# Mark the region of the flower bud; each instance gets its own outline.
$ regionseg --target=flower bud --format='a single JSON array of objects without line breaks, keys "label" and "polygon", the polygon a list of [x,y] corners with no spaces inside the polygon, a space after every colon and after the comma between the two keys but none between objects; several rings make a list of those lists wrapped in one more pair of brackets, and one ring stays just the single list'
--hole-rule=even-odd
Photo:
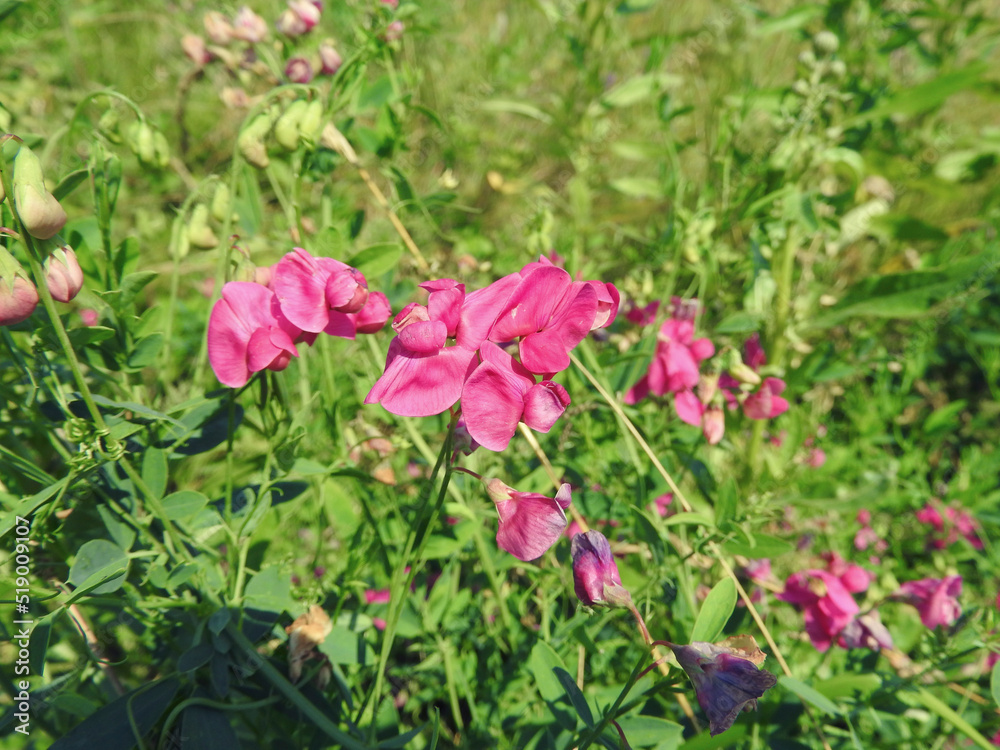
[{"label": "flower bud", "polygon": [[582,603],[587,606],[594,607],[598,606],[632,608],[632,601],[629,593],[622,585],[619,573],[607,538],[597,530],[574,535],[571,544],[571,552],[575,592]]},{"label": "flower bud", "polygon": [[288,5],[290,10],[299,16],[307,31],[311,30],[318,24],[321,14],[320,8],[310,0],[288,0]]},{"label": "flower bud", "polygon": [[83,274],[74,251],[70,246],[66,245],[54,250],[46,260],[44,265],[46,285],[52,297],[59,302],[69,302],[78,294],[83,285]]},{"label": "flower bud", "polygon": [[252,43],[262,42],[266,37],[268,30],[267,23],[247,6],[241,6],[234,18],[232,29],[232,37]]},{"label": "flower bud", "polygon": [[233,37],[233,29],[231,25],[224,15],[218,11],[210,11],[204,15],[203,23],[206,33],[211,41],[216,44],[225,45],[229,43]]},{"label": "flower bud", "polygon": [[285,69],[285,76],[290,82],[297,83],[309,83],[312,79],[314,75],[311,64],[304,57],[293,57],[287,63]]},{"label": "flower bud", "polygon": [[67,221],[66,213],[52,194],[46,190],[38,157],[26,145],[21,144],[14,161],[14,171],[12,181],[14,203],[17,213],[27,232],[32,236],[39,239],[49,239],[61,230]]},{"label": "flower bud", "polygon": [[356,315],[356,333],[363,333],[368,334],[377,332],[382,329],[391,315],[391,307],[386,296],[380,292],[370,292],[366,304]]},{"label": "flower bud", "polygon": [[703,434],[708,444],[715,445],[719,443],[724,435],[725,429],[725,420],[724,413],[721,407],[714,405],[708,407],[703,414],[701,423]]},{"label": "flower bud", "polygon": [[731,350],[727,364],[727,368],[731,376],[741,383],[752,385],[756,385],[761,383],[761,378],[751,367],[744,363],[744,362],[738,351]]},{"label": "flower bud", "polygon": [[324,75],[335,75],[342,65],[342,58],[331,42],[328,41],[323,43],[319,46],[319,53],[321,64],[320,73]]},{"label": "flower bud", "polygon": [[26,276],[22,268],[15,258],[4,248],[0,246],[0,326],[12,325],[27,319],[33,312],[39,301],[37,289]]},{"label": "flower bud", "polygon": [[187,57],[199,67],[206,65],[211,59],[211,54],[207,51],[205,40],[200,36],[192,34],[185,34],[181,39],[181,47]]},{"label": "flower bud", "polygon": [[813,45],[817,53],[822,54],[832,54],[836,52],[839,47],[839,39],[835,33],[828,30],[824,30],[817,33],[813,38]]},{"label": "flower bud", "polygon": [[117,144],[121,144],[123,140],[120,130],[120,111],[114,107],[111,107],[103,113],[98,123],[98,130],[103,135],[111,142]]},{"label": "flower bud", "polygon": [[307,32],[308,28],[304,20],[293,10],[289,8],[282,12],[276,23],[276,27],[279,32],[290,37],[297,37]]},{"label": "flower bud", "polygon": [[300,139],[310,149],[315,148],[323,123],[323,104],[321,100],[317,98],[309,102],[301,119],[299,130]]}]

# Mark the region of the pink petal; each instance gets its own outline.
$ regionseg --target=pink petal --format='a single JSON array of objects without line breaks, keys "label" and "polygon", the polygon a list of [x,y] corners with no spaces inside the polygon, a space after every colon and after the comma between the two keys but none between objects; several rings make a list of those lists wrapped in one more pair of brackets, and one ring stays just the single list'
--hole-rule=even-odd
[{"label": "pink petal", "polygon": [[595,329],[607,327],[613,323],[617,315],[620,303],[620,294],[614,284],[597,281],[586,282],[593,287],[597,295],[597,312],[591,328]]},{"label": "pink petal", "polygon": [[691,390],[684,390],[675,394],[674,399],[674,404],[678,417],[683,421],[688,424],[696,426],[700,426],[705,407]]},{"label": "pink petal", "polygon": [[401,416],[419,417],[439,414],[454,405],[461,396],[463,385],[470,370],[474,365],[475,352],[459,347],[450,347],[432,354],[417,354],[407,351],[396,338],[390,344],[385,371],[366,396],[364,404],[379,403],[388,411]]},{"label": "pink petal", "polygon": [[[537,332],[548,327],[565,293],[572,286],[571,277],[565,270],[551,266],[542,266],[532,270],[522,279],[510,297],[503,311],[497,319],[489,336],[490,340],[497,342],[508,341]],[[532,370],[538,372],[543,370],[535,370],[529,365],[525,363]]]},{"label": "pink petal", "polygon": [[524,409],[523,397],[534,381],[515,371],[510,363],[516,364],[510,356],[491,342],[484,342],[481,352],[484,360],[471,374],[465,384],[462,395],[462,408],[467,430],[474,440],[487,449],[500,452],[505,449],[516,430]]},{"label": "pink petal", "polygon": [[500,524],[496,539],[499,547],[509,552],[522,561],[529,561],[539,558],[560,538],[567,523],[564,511],[555,500],[537,494],[515,493],[513,499],[497,503],[496,507],[500,518]]},{"label": "pink petal", "polygon": [[532,429],[543,433],[547,433],[564,412],[570,401],[568,393],[564,387],[550,381],[544,381],[531,387],[524,396],[524,410],[523,421]]},{"label": "pink petal", "polygon": [[385,294],[378,292],[370,292],[365,306],[356,314],[355,321],[357,333],[371,334],[381,330],[391,314],[391,307]]},{"label": "pink petal", "polygon": [[214,305],[208,322],[207,345],[209,360],[214,373],[220,382],[227,386],[236,388],[245,385],[251,374],[247,364],[247,346],[250,336],[234,310],[225,299],[220,299]]},{"label": "pink petal", "polygon": [[441,279],[420,284],[421,288],[427,289],[430,293],[427,306],[431,320],[440,320],[445,324],[448,337],[455,337],[461,317],[463,303],[465,299],[465,285],[450,279]]},{"label": "pink petal", "polygon": [[411,352],[418,354],[431,354],[444,348],[447,340],[447,328],[444,322],[435,320],[410,323],[398,333],[397,339],[401,345]]},{"label": "pink petal", "polygon": [[[561,303],[556,311],[556,316],[549,323],[546,329],[525,336],[520,343],[521,363],[534,373],[558,373],[570,365],[569,352],[587,336],[590,331],[596,311],[596,295],[592,287],[583,283],[572,285],[568,293],[569,301]],[[537,273],[548,269],[540,269]]]},{"label": "pink petal", "polygon": [[647,397],[650,391],[649,385],[648,376],[644,375],[633,387],[626,392],[623,400],[625,404],[630,405],[637,403]]},{"label": "pink petal", "polygon": [[696,361],[700,362],[712,356],[715,352],[714,344],[708,338],[701,338],[692,342],[690,349],[692,355]]},{"label": "pink petal", "polygon": [[502,340],[491,337],[491,330],[498,315],[507,304],[512,293],[519,285],[521,278],[520,274],[514,273],[501,278],[484,288],[474,291],[466,296],[462,309],[460,322],[456,334],[456,342],[464,348],[477,349],[488,336],[495,341]]},{"label": "pink petal", "polygon": [[330,311],[328,317],[328,323],[322,330],[326,334],[351,340],[355,339],[356,330],[355,325],[355,317],[361,313],[352,314]]},{"label": "pink petal", "polygon": [[304,331],[321,332],[328,322],[329,309],[326,300],[326,282],[330,272],[329,265],[321,264],[301,247],[292,252],[286,255],[275,265],[272,283],[283,313],[290,321]]}]

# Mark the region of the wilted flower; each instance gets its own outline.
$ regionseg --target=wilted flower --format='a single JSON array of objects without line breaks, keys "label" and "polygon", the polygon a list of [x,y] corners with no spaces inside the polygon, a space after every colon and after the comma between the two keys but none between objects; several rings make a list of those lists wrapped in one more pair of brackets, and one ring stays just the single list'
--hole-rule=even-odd
[{"label": "wilted flower", "polygon": [[567,524],[565,510],[571,505],[571,489],[569,484],[563,483],[554,499],[540,494],[517,492],[498,479],[483,479],[489,496],[496,506],[500,521],[496,539],[499,547],[509,552],[522,561],[530,561],[542,556],[560,537]]},{"label": "wilted flower", "polygon": [[288,654],[289,670],[289,677],[292,682],[296,682],[301,675],[303,663],[313,655],[316,647],[323,643],[328,635],[332,632],[332,624],[328,616],[320,606],[314,604],[308,612],[300,616],[290,625],[285,628],[286,632],[289,636]]},{"label": "wilted flower", "polygon": [[583,604],[592,607],[599,606],[632,608],[632,601],[629,592],[624,588],[607,538],[598,531],[589,531],[573,535],[571,545],[571,551],[575,593]]},{"label": "wilted flower", "polygon": [[686,646],[670,645],[678,662],[694,684],[699,704],[709,718],[710,734],[714,736],[730,728],[741,711],[757,709],[757,699],[777,683],[776,676],[758,667],[766,659],[751,635],[739,635],[718,643],[695,642]]},{"label": "wilted flower", "polygon": [[899,590],[892,595],[893,598],[911,604],[917,608],[922,622],[928,629],[934,629],[941,625],[949,626],[961,616],[961,608],[957,600],[962,591],[962,576],[954,575],[941,579],[927,578],[902,584]]},{"label": "wilted flower", "polygon": [[874,651],[893,648],[893,641],[890,633],[881,621],[877,610],[871,610],[855,618],[844,627],[838,637],[838,644],[844,648],[868,648]]}]

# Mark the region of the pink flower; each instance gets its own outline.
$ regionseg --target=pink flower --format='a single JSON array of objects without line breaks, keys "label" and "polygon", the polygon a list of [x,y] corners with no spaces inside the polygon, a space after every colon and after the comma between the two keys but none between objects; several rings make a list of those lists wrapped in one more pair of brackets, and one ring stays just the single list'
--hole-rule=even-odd
[{"label": "pink flower", "polygon": [[251,374],[264,369],[283,370],[293,356],[299,356],[293,340],[302,332],[282,314],[276,297],[269,289],[251,282],[229,282],[222,288],[222,298],[213,306],[208,325],[208,353],[210,363],[219,381],[230,387],[241,387],[248,381]]},{"label": "pink flower", "polygon": [[340,68],[342,64],[342,58],[331,42],[324,42],[319,47],[319,55],[321,63],[321,68],[320,73],[324,75],[334,75]]},{"label": "pink flower", "polygon": [[771,419],[787,411],[789,407],[788,401],[778,395],[784,391],[785,383],[780,379],[768,376],[763,382],[759,390],[746,398],[743,404],[743,409],[746,416],[752,419]]},{"label": "pink flower", "polygon": [[690,424],[699,425],[703,409],[691,408],[697,400],[692,390],[699,382],[699,368],[701,362],[714,354],[714,345],[706,338],[693,340],[694,320],[670,318],[661,325],[656,350],[648,371],[626,394],[625,403],[633,405],[650,393],[660,396],[670,393],[678,394],[685,392],[680,405],[675,401],[679,416]]},{"label": "pink flower", "polygon": [[721,441],[725,431],[725,418],[721,407],[717,406],[709,406],[702,415],[701,424],[703,435],[709,445],[716,445]]},{"label": "pink flower", "polygon": [[257,43],[266,39],[268,30],[267,23],[247,6],[241,6],[234,17],[231,34],[233,38],[253,43]]},{"label": "pink flower", "polygon": [[894,644],[891,635],[882,623],[877,610],[873,610],[855,618],[845,626],[838,636],[838,644],[845,649],[858,648],[868,648],[874,651],[882,649],[892,649]]},{"label": "pink flower", "polygon": [[205,40],[200,36],[192,34],[185,34],[181,39],[181,46],[186,56],[199,67],[207,64],[211,59],[211,53],[207,51]]},{"label": "pink flower", "polygon": [[[440,413],[454,405],[460,397],[466,379],[476,365],[475,352],[484,341],[497,312],[506,301],[519,279],[516,273],[468,295],[463,284],[447,279],[426,282],[420,286],[429,292],[427,307],[412,303],[398,313],[392,325],[397,335],[389,345],[385,370],[366,397],[365,403],[380,403],[387,411],[402,416],[429,416]],[[448,339],[454,339],[455,346],[447,346]]]},{"label": "pink flower", "polygon": [[[750,636],[739,636],[717,644],[698,642],[685,646],[671,645],[678,662],[694,684],[699,704],[710,720],[710,734],[714,736],[729,729],[742,710],[756,710],[758,698],[777,683],[776,677],[768,671],[760,669],[758,665],[764,661],[764,655]],[[753,645],[748,648],[743,646],[743,640]]]},{"label": "pink flower", "polygon": [[840,579],[846,589],[852,593],[860,593],[866,591],[874,575],[855,564],[846,562],[837,552],[827,552],[822,555],[827,562],[827,570]]},{"label": "pink flower", "polygon": [[294,83],[309,83],[312,79],[314,75],[312,67],[309,61],[301,57],[295,57],[288,60],[285,69],[285,75],[288,80]]},{"label": "pink flower", "polygon": [[790,576],[786,582],[784,591],[775,595],[779,600],[798,605],[804,610],[805,629],[816,649],[822,652],[828,650],[834,639],[854,618],[859,608],[852,595],[838,576],[826,571],[811,569]]},{"label": "pink flower", "polygon": [[24,321],[33,313],[39,302],[39,296],[36,288],[33,283],[23,276],[19,274],[14,275],[12,279],[0,277],[0,326],[12,325]]},{"label": "pink flower", "polygon": [[767,362],[766,355],[760,343],[760,338],[758,333],[754,333],[744,342],[743,355],[743,362],[755,372],[759,370]]},{"label": "pink flower", "polygon": [[391,315],[390,303],[384,293],[376,292],[368,292],[368,297],[363,307],[355,313],[346,313],[347,317],[353,320],[356,333],[371,334],[381,330]]},{"label": "pink flower", "polygon": [[387,604],[390,600],[390,589],[386,588],[387,589],[369,589],[365,590],[364,595],[367,604]]},{"label": "pink flower", "polygon": [[660,300],[655,300],[640,308],[634,302],[630,303],[629,308],[625,315],[626,319],[633,324],[644,327],[653,323],[660,306]]},{"label": "pink flower", "polygon": [[302,17],[289,7],[282,12],[275,24],[277,30],[284,35],[291,37],[296,37],[306,33],[309,29]]},{"label": "pink flower", "polygon": [[673,498],[673,494],[669,492],[659,495],[654,501],[658,514],[662,517],[667,517],[670,513],[670,508]]},{"label": "pink flower", "polygon": [[629,592],[624,588],[607,538],[597,530],[573,535],[571,545],[571,554],[575,593],[583,604],[590,607],[603,606],[632,608],[632,602]]},{"label": "pink flower", "polygon": [[815,447],[811,449],[805,464],[813,468],[820,468],[826,463],[826,455],[824,450]]},{"label": "pink flower", "polygon": [[309,0],[288,0],[287,4],[290,10],[299,16],[307,31],[312,30],[319,22],[321,15],[320,7]]},{"label": "pink flower", "polygon": [[962,591],[962,578],[958,574],[941,579],[928,578],[904,583],[892,597],[917,607],[923,625],[931,630],[941,625],[951,625],[961,616],[961,608],[957,600]]},{"label": "pink flower", "polygon": [[284,315],[296,326],[307,332],[317,333],[321,331],[351,339],[355,337],[355,323],[347,314],[361,311],[368,300],[367,282],[360,272],[333,258],[314,257],[302,248],[294,248],[292,252],[285,255],[274,268],[271,283]]},{"label": "pink flower", "polygon": [[516,431],[518,422],[523,421],[534,430],[546,433],[563,413],[570,400],[565,388],[550,381],[535,382],[535,377],[509,354],[492,342],[486,341],[481,345],[480,354],[482,361],[467,379],[462,394],[463,415],[469,432],[473,439],[488,450],[503,451]]},{"label": "pink flower", "polygon": [[748,577],[756,583],[762,583],[769,580],[771,576],[771,564],[769,559],[765,558],[764,559],[752,560],[748,561],[744,569]]},{"label": "pink flower", "polygon": [[203,20],[204,28],[209,38],[214,44],[225,45],[229,43],[233,37],[233,29],[230,23],[222,13],[218,11],[210,11],[205,14]]},{"label": "pink flower", "polygon": [[59,302],[68,302],[75,298],[83,286],[84,277],[75,253],[70,246],[66,245],[53,251],[46,260],[44,268],[46,285],[52,297]]},{"label": "pink flower", "polygon": [[571,505],[571,489],[569,484],[563,483],[554,499],[540,494],[517,492],[498,479],[484,479],[488,494],[496,506],[500,521],[496,539],[498,546],[523,561],[530,561],[542,556],[560,537],[567,524],[565,510]]},{"label": "pink flower", "polygon": [[598,310],[598,296],[595,287],[586,282],[573,282],[566,270],[536,262],[522,269],[520,281],[497,318],[489,334],[489,340],[499,343],[520,339],[519,348],[521,363],[532,372],[540,374],[553,374],[565,369],[570,365],[569,353],[592,330]]},{"label": "pink flower", "polygon": [[399,40],[402,36],[405,30],[405,26],[403,22],[398,20],[394,20],[386,28],[384,35],[385,41],[390,42]]},{"label": "pink flower", "polygon": [[85,308],[78,311],[83,325],[90,327],[97,325],[99,318],[97,311],[91,308]]}]

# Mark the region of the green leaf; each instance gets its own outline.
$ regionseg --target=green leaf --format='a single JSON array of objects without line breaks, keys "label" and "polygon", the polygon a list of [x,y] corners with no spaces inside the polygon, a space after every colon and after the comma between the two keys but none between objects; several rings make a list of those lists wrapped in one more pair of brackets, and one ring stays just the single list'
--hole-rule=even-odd
[{"label": "green leaf", "polygon": [[5,536],[17,526],[17,519],[29,516],[40,506],[64,488],[69,483],[69,478],[64,478],[40,491],[34,495],[20,500],[8,513],[4,513],[0,521],[0,537]]},{"label": "green leaf", "polygon": [[643,74],[628,79],[616,85],[601,97],[601,102],[605,107],[613,109],[628,107],[647,99],[658,93],[661,87],[658,74]]},{"label": "green leaf", "polygon": [[166,488],[168,476],[168,465],[166,452],[156,448],[147,448],[143,454],[142,478],[148,489],[158,498],[162,498]]},{"label": "green leaf", "polygon": [[164,338],[162,333],[157,332],[138,340],[129,355],[127,361],[127,367],[135,369],[142,369],[153,364],[158,356],[163,344]]},{"label": "green leaf", "polygon": [[634,747],[655,747],[659,750],[677,747],[683,738],[683,727],[679,724],[659,717],[642,715],[633,715],[622,718],[618,722],[630,745]]},{"label": "green leaf", "polygon": [[183,672],[191,672],[208,663],[216,651],[210,643],[199,643],[186,651],[178,658],[177,667],[178,671]]},{"label": "green leaf", "polygon": [[180,734],[180,750],[240,750],[241,744],[230,722],[229,714],[216,708],[199,705],[188,705],[182,712],[182,730]]},{"label": "green leaf", "polygon": [[[87,541],[79,550],[69,572],[68,581],[80,590],[88,589],[91,594],[105,594],[114,592],[122,586],[126,578],[129,564],[128,555],[114,543],[101,539]],[[105,579],[111,579],[99,585],[93,585]]]},{"label": "green leaf", "polygon": [[795,6],[784,14],[772,17],[760,23],[754,30],[754,36],[763,37],[803,28],[813,20],[822,16],[825,11],[825,6],[814,4]]},{"label": "green leaf", "polygon": [[172,493],[163,499],[163,506],[167,519],[171,521],[182,521],[194,516],[207,506],[209,499],[202,493],[191,490],[183,490]]},{"label": "green leaf", "polygon": [[523,102],[495,99],[483,102],[480,106],[482,110],[489,112],[498,112],[522,115],[539,121],[546,124],[550,124],[552,120],[551,116],[533,105]]},{"label": "green leaf", "polygon": [[555,667],[553,671],[573,706],[576,712],[588,727],[593,727],[595,722],[589,705],[584,695],[571,676],[566,670],[560,667]]},{"label": "green leaf", "polygon": [[738,490],[734,478],[728,478],[719,489],[715,499],[715,507],[716,525],[723,529],[723,524],[728,524],[734,519],[738,502]]},{"label": "green leaf", "polygon": [[58,201],[62,201],[68,195],[89,176],[89,169],[83,168],[74,171],[65,176],[59,183],[51,193]]},{"label": "green leaf", "polygon": [[659,198],[663,196],[663,188],[660,181],[651,178],[635,177],[625,177],[610,181],[610,185],[615,190],[631,197],[642,198]]},{"label": "green leaf", "polygon": [[864,701],[883,684],[880,677],[873,673],[845,673],[814,683],[815,689],[829,699],[844,698],[852,698],[859,701]]},{"label": "green leaf", "polygon": [[92,750],[96,748],[131,748],[135,746],[135,733],[132,726],[133,720],[139,736],[147,735],[172,702],[180,686],[180,682],[176,677],[144,685],[118,698],[87,718],[52,744],[49,750]]},{"label": "green leaf", "polygon": [[363,90],[358,98],[357,107],[360,110],[378,108],[395,99],[395,93],[391,79],[387,75],[383,75]]},{"label": "green leaf", "polygon": [[120,410],[131,412],[136,415],[154,420],[158,420],[166,421],[179,427],[185,427],[182,423],[166,414],[162,412],[154,410],[139,403],[127,401],[116,401],[95,393],[92,398],[98,405],[105,406]]},{"label": "green leaf", "polygon": [[950,403],[933,411],[923,423],[923,429],[926,434],[930,434],[945,429],[953,430],[958,427],[957,416],[961,412],[967,407],[967,401],[959,399]]},{"label": "green leaf", "polygon": [[290,596],[290,576],[281,573],[278,568],[272,566],[261,571],[252,577],[246,587],[245,594],[245,606],[274,613],[293,610],[295,605]]},{"label": "green leaf", "polygon": [[68,333],[69,338],[74,350],[80,350],[92,344],[111,338],[115,333],[114,329],[103,326],[91,326],[72,329]]},{"label": "green leaf", "polygon": [[687,524],[693,525],[714,526],[714,520],[705,514],[697,512],[680,512],[663,520],[663,525],[668,526]]},{"label": "green leaf", "polygon": [[924,688],[917,688],[916,694],[919,701],[929,710],[935,713],[965,735],[984,750],[996,750],[995,746],[961,716],[945,703]]},{"label": "green leaf", "polygon": [[812,687],[796,679],[786,676],[781,676],[779,679],[780,684],[787,689],[795,694],[805,702],[828,714],[835,715],[839,715],[842,713],[839,707],[835,703]]},{"label": "green leaf", "polygon": [[983,76],[989,69],[989,65],[983,61],[977,61],[961,69],[941,74],[926,82],[899,92],[867,111],[863,112],[848,120],[842,126],[846,128],[851,128],[871,121],[899,115],[915,115],[938,107],[954,94],[983,83]]},{"label": "green leaf", "polygon": [[558,654],[549,644],[543,641],[538,641],[534,646],[528,659],[527,666],[533,677],[535,685],[544,700],[554,702],[563,696],[564,692],[562,685],[553,670],[557,668],[565,670],[565,666]]},{"label": "green leaf", "polygon": [[719,581],[711,590],[703,603],[691,633],[690,641],[706,642],[710,643],[716,641],[735,609],[737,600],[737,590],[734,581],[727,577]]},{"label": "green leaf", "polygon": [[343,626],[335,625],[323,643],[318,646],[318,650],[327,656],[333,664],[357,665],[371,664],[374,660],[374,653],[366,640],[357,633]]},{"label": "green leaf", "polygon": [[123,279],[119,291],[118,303],[122,308],[131,304],[138,293],[140,291],[157,277],[159,273],[152,271],[141,271],[126,275]]},{"label": "green leaf", "polygon": [[53,626],[55,620],[65,609],[59,608],[41,618],[34,625],[31,631],[29,641],[29,673],[35,675],[42,675],[46,663],[45,659]]},{"label": "green leaf", "polygon": [[745,312],[738,312],[730,315],[723,319],[713,330],[717,333],[749,333],[759,330],[761,324],[759,317]]},{"label": "green leaf", "polygon": [[723,544],[723,548],[729,555],[740,555],[754,559],[767,558],[776,558],[794,549],[794,545],[787,541],[767,534],[753,534],[753,543],[737,539],[729,540]]},{"label": "green leaf", "polygon": [[396,266],[399,262],[403,252],[403,246],[397,242],[389,242],[371,245],[351,257],[350,264],[355,267],[369,278],[379,277]]}]

